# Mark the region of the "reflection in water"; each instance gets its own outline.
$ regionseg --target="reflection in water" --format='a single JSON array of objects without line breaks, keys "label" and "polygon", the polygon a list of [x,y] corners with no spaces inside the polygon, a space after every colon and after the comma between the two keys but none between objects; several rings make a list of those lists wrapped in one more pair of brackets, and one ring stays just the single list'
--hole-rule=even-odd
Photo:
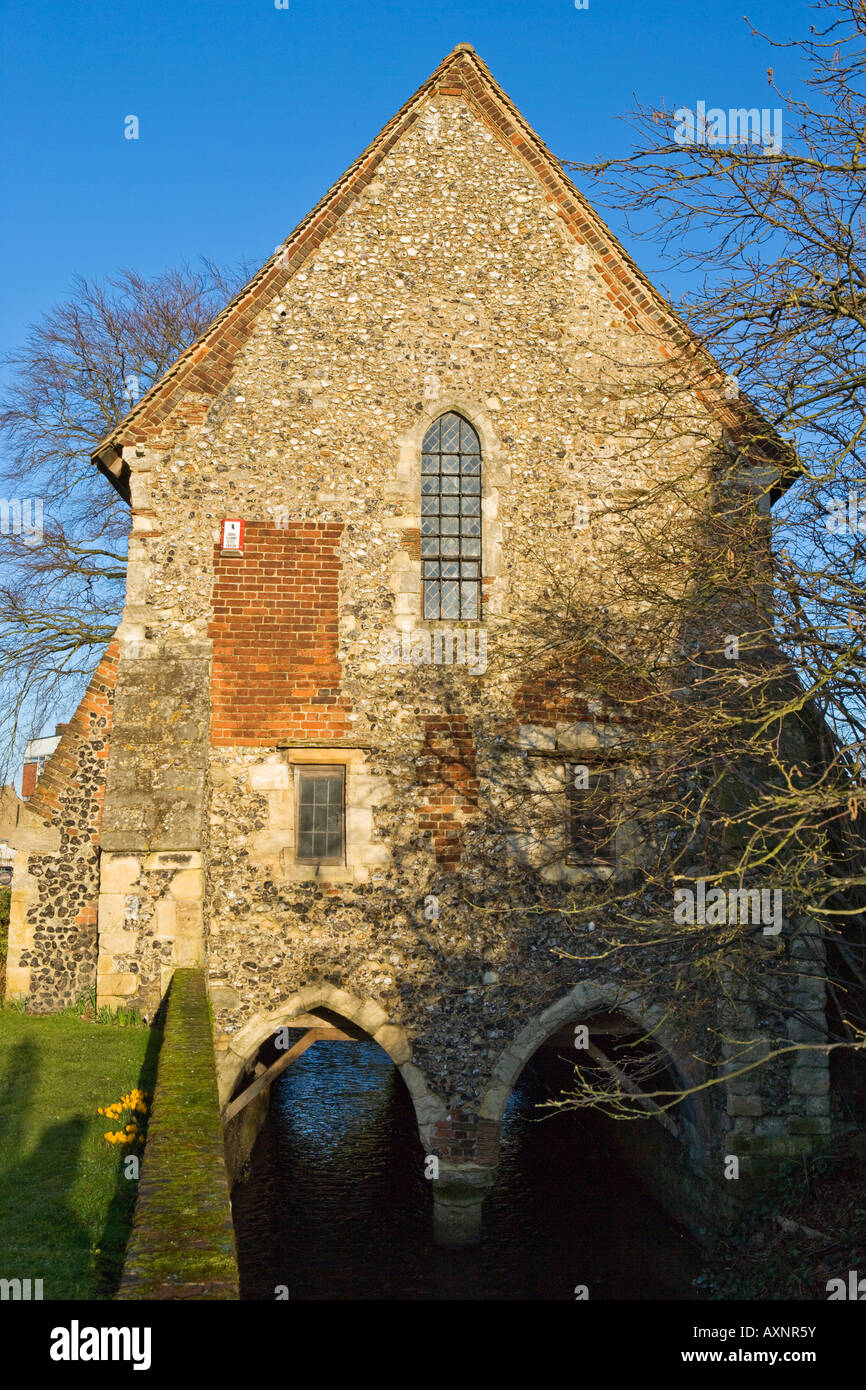
[{"label": "reflection in water", "polygon": [[291,1299],[384,1300],[573,1300],[575,1285],[588,1285],[590,1299],[687,1299],[695,1296],[691,1283],[700,1265],[696,1250],[635,1183],[613,1145],[613,1124],[585,1114],[561,1113],[539,1122],[537,1104],[550,1094],[546,1063],[533,1063],[524,1073],[507,1110],[497,1182],[484,1204],[484,1242],[471,1249],[448,1250],[432,1246],[432,1183],[423,1178],[424,1162],[411,1101],[391,1060],[373,1042],[319,1042],[274,1084],[269,1114],[253,1152],[250,1175],[234,1187],[233,1200],[243,1298],[271,1300],[277,1285],[288,1285]]}]

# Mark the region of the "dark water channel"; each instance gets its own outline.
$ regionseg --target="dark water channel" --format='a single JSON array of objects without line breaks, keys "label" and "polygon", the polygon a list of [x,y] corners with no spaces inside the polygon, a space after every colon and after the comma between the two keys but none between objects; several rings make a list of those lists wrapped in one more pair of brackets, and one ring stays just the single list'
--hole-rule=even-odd
[{"label": "dark water channel", "polygon": [[674,1300],[696,1297],[691,1283],[702,1264],[697,1249],[638,1186],[616,1148],[615,1123],[587,1113],[561,1112],[539,1123],[537,1106],[571,1075],[554,1059],[535,1059],[525,1071],[507,1109],[497,1184],[485,1201],[483,1243],[471,1249],[441,1249],[432,1244],[432,1198],[410,1098],[391,1060],[372,1042],[323,1042],[316,1044],[274,1084],[269,1113],[252,1154],[249,1175],[234,1186],[233,1203],[244,1299],[274,1300],[276,1285],[287,1285],[291,1300],[574,1300],[576,1285],[587,1285],[591,1300],[643,1299]]}]

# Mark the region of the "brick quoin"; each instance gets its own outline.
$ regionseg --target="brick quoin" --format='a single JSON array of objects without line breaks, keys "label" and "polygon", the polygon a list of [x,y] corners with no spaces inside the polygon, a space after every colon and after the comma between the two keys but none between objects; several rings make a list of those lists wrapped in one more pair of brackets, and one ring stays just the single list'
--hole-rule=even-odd
[{"label": "brick quoin", "polygon": [[342,672],[337,658],[341,523],[298,521],[282,528],[268,523],[247,522],[243,555],[214,553],[213,618],[209,629],[213,642],[211,743],[215,746],[259,746],[295,737],[327,743],[346,738],[352,730],[347,718],[350,706],[341,693]]},{"label": "brick quoin", "polygon": [[[93,845],[98,845],[105,791],[105,775],[108,759],[119,650],[117,641],[113,640],[108,646],[74,715],[68,723],[54,752],[49,759],[28,804],[50,824],[64,825],[68,821],[70,831],[87,837]],[[91,785],[83,786],[83,768],[85,759],[98,765],[101,773]],[[85,820],[80,819],[84,808]]]},{"label": "brick quoin", "polygon": [[444,867],[455,867],[459,862],[462,850],[461,833],[462,827],[477,805],[478,789],[474,743],[468,721],[465,716],[453,714],[425,718],[425,735],[417,776],[418,785],[426,789],[419,816],[419,828],[431,833],[434,851],[438,862]]}]

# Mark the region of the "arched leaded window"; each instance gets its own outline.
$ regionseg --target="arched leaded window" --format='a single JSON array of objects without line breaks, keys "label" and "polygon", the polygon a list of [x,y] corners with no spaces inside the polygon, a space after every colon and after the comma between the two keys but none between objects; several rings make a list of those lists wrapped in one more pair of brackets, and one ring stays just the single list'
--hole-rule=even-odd
[{"label": "arched leaded window", "polygon": [[469,421],[450,411],[438,418],[427,430],[422,445],[421,553],[422,567],[423,615],[425,619],[479,619],[481,614],[481,453],[479,437]]}]

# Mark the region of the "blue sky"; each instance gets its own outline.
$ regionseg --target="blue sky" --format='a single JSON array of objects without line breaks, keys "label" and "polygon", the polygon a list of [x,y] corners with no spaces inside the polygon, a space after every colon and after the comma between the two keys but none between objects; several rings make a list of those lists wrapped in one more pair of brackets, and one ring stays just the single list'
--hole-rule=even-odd
[{"label": "blue sky", "polygon": [[[557,156],[582,159],[625,152],[629,129],[620,120],[635,98],[677,105],[776,106],[765,75],[770,60],[783,79],[790,59],[769,53],[742,17],[782,39],[805,33],[814,15],[804,0],[653,0],[591,0],[584,11],[569,0],[423,3],[290,0],[286,10],[270,0],[5,0],[0,15],[4,67],[0,100],[0,141],[6,194],[0,244],[4,274],[1,353],[20,343],[27,325],[65,295],[76,272],[94,278],[127,266],[148,274],[206,255],[223,264],[264,260],[457,41],[471,42],[505,89]],[[140,118],[139,140],[124,139],[124,119],[132,113]],[[636,257],[652,274],[652,251],[637,247]]]},{"label": "blue sky", "polygon": [[[0,148],[5,196],[0,224],[2,301],[0,357],[23,343],[28,326],[69,294],[75,274],[97,279],[126,267],[149,276],[205,255],[225,267],[262,263],[457,42],[470,42],[556,156],[582,160],[627,153],[632,142],[624,117],[636,101],[674,106],[776,107],[765,73],[771,61],[784,89],[800,73],[794,57],[770,52],[744,19],[782,40],[805,34],[814,15],[806,0],[596,0],[578,11],[573,0],[443,0],[367,0],[289,0],[288,9],[266,0],[0,0]],[[623,239],[641,266],[660,284],[654,247]],[[126,117],[138,117],[139,139],[124,139]],[[666,285],[674,296],[684,287],[668,275]]]}]

